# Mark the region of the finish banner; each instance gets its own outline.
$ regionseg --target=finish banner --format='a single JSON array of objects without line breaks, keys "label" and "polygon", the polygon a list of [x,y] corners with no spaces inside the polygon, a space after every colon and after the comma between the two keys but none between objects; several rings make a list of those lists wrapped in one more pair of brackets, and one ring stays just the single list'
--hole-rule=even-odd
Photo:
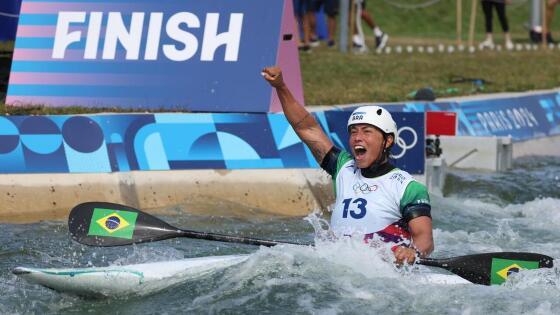
[{"label": "finish banner", "polygon": [[303,102],[297,46],[293,33],[295,29],[291,0],[160,0],[124,0],[112,1],[90,0],[24,0],[22,4],[6,102],[10,104],[60,106],[115,107],[155,109],[171,109],[212,112],[277,112],[280,108],[273,91],[260,75],[262,67],[278,64],[283,67],[287,83],[291,86],[298,101]]}]

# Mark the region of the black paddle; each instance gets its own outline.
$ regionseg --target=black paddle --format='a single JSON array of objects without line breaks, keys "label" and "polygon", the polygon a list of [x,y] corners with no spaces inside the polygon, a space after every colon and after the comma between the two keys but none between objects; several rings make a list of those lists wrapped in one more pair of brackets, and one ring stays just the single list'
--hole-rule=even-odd
[{"label": "black paddle", "polygon": [[73,239],[82,244],[93,246],[118,246],[149,242],[181,237],[254,245],[273,246],[280,244],[288,244],[301,245],[303,244],[284,241],[267,240],[210,233],[179,229],[153,216],[134,208],[118,204],[102,202],[88,202],[77,205],[70,211],[68,226]]},{"label": "black paddle", "polygon": [[[69,218],[69,230],[73,239],[82,244],[93,246],[118,246],[157,241],[171,238],[182,237],[265,246],[273,246],[281,244],[306,245],[313,245],[285,241],[267,240],[185,230],[176,228],[161,220],[137,209],[119,204],[100,202],[89,202],[78,205],[72,209]],[[512,252],[477,254],[440,259],[425,258],[417,260],[418,264],[442,268],[447,270],[475,284],[489,285],[503,283],[511,273],[524,269],[549,268],[553,267],[553,258],[548,256],[534,253]]]}]

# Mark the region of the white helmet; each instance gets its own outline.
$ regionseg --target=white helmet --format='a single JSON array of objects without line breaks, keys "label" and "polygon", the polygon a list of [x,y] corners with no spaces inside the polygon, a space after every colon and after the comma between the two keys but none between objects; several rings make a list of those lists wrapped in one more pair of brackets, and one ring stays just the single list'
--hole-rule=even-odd
[{"label": "white helmet", "polygon": [[395,137],[397,134],[397,126],[390,113],[385,109],[379,106],[363,106],[358,108],[353,111],[349,118],[347,127],[357,124],[369,124],[374,126],[378,128],[382,131],[387,134],[391,134],[392,133]]}]

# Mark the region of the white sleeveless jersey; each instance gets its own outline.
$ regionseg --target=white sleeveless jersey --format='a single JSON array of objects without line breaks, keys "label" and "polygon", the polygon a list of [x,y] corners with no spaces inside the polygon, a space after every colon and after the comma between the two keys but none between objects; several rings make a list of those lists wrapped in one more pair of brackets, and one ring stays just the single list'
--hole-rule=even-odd
[{"label": "white sleeveless jersey", "polygon": [[[402,209],[409,204],[429,204],[429,198],[424,186],[416,182],[410,174],[405,171],[396,168],[384,175],[373,178],[367,178],[362,175],[360,169],[356,167],[353,159],[348,153],[343,151],[338,158],[336,173],[333,177],[336,194],[336,200],[331,219],[331,229],[338,235],[366,234],[378,232],[399,221],[403,218]],[[412,181],[417,185],[411,185],[407,192],[407,188]]]}]

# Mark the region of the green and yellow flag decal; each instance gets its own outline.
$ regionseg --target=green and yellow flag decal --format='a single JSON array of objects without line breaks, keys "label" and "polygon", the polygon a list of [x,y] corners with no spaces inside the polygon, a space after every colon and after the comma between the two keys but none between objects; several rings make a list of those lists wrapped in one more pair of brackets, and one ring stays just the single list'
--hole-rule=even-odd
[{"label": "green and yellow flag decal", "polygon": [[135,212],[120,210],[107,209],[99,208],[95,208],[91,219],[89,228],[88,235],[93,236],[103,236],[123,238],[128,239],[132,239],[138,214]]},{"label": "green and yellow flag decal", "polygon": [[501,284],[506,281],[508,277],[511,273],[518,272],[521,270],[536,269],[540,266],[538,261],[533,261],[511,260],[507,259],[493,258],[492,260],[491,275],[491,285],[497,285]]}]

